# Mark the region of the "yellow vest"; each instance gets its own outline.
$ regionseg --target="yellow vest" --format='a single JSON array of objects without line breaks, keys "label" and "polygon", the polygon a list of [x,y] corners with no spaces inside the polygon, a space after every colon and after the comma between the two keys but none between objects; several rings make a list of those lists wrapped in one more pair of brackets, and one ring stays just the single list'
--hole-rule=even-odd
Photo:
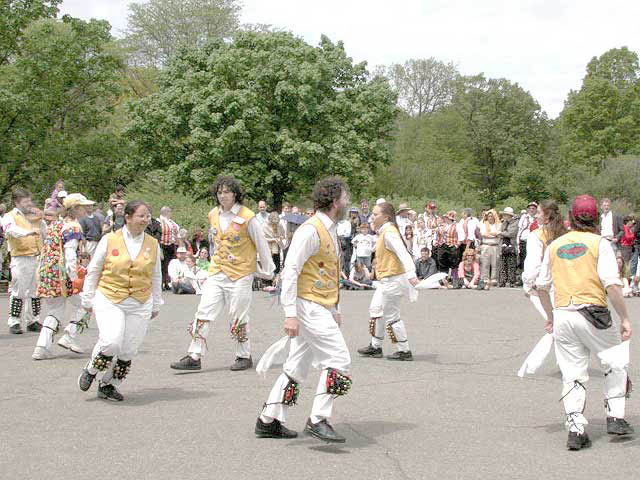
[{"label": "yellow vest", "polygon": [[41,220],[31,222],[23,215],[15,210],[9,213],[13,218],[17,226],[28,231],[37,232],[39,235],[31,235],[18,238],[7,235],[8,246],[12,257],[23,256],[36,256],[40,254],[43,246],[40,231],[40,224]]},{"label": "yellow vest", "polygon": [[546,249],[547,244],[547,238],[544,227],[540,227],[533,232],[540,240],[543,244],[543,252],[545,247]]},{"label": "yellow vest", "polygon": [[107,237],[107,254],[105,258],[102,274],[97,287],[111,302],[118,304],[130,296],[144,304],[152,294],[152,277],[157,258],[158,241],[145,232],[142,248],[136,259],[132,260],[127,249],[121,229],[113,233],[109,233]]},{"label": "yellow vest", "polygon": [[554,307],[567,307],[570,303],[577,304],[589,304],[607,306],[606,293],[598,274],[597,267],[601,237],[595,234],[586,232],[571,231],[555,240],[549,247],[549,258],[554,290]]},{"label": "yellow vest", "polygon": [[298,277],[297,288],[297,296],[329,308],[336,306],[339,299],[339,280],[340,264],[334,243],[327,229],[321,219],[314,215],[304,223],[314,226],[320,239],[320,247],[317,253],[309,258],[303,267],[302,271]]},{"label": "yellow vest", "polygon": [[387,233],[398,236],[401,239],[399,231],[392,225],[387,227],[380,233],[377,241],[375,253],[376,263],[376,277],[380,279],[405,273],[405,270],[403,264],[394,252],[386,248],[384,241],[384,238]]},{"label": "yellow vest", "polygon": [[[209,276],[214,275],[222,271],[233,281],[237,280],[255,272],[257,268],[257,254],[256,247],[248,233],[248,223],[256,215],[249,209],[243,205],[226,230],[222,233],[219,222],[219,207],[212,209],[208,216],[211,227],[214,233],[215,252],[211,259],[209,270]],[[237,223],[236,217],[242,218],[245,222]]]}]

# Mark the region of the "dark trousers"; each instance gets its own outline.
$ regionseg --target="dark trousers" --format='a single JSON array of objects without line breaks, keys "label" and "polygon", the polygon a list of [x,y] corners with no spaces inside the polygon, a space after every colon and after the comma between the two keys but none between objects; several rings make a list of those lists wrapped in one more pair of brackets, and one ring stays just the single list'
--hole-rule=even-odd
[{"label": "dark trousers", "polygon": [[[524,270],[524,264],[526,256],[527,250],[527,242],[525,241],[520,241],[519,244],[519,250],[518,263],[517,268],[521,270],[521,271]],[[531,232],[530,235],[532,234]]]},{"label": "dark trousers", "polygon": [[194,288],[189,284],[185,282],[175,282],[177,283],[173,283],[171,287],[174,294],[195,294],[196,292]]},{"label": "dark trousers", "polygon": [[456,246],[442,245],[438,248],[438,258],[437,263],[440,271],[448,273],[448,269],[452,269],[452,274],[454,277],[453,272],[456,272],[459,264],[458,249]]},{"label": "dark trousers", "polygon": [[513,286],[516,282],[516,278],[517,256],[515,250],[507,250],[509,251],[503,249],[501,259],[501,266],[500,285],[503,286],[506,284]]},{"label": "dark trousers", "polygon": [[161,263],[162,277],[163,285],[169,285],[171,281],[168,272],[168,265],[171,260],[176,257],[176,248],[175,244],[168,245],[160,244],[163,254],[163,258]]}]

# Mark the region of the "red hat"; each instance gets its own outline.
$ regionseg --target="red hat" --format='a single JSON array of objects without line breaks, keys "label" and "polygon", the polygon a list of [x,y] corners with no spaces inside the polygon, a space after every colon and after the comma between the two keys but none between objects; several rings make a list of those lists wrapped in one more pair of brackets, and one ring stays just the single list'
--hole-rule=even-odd
[{"label": "red hat", "polygon": [[579,195],[573,202],[571,210],[572,214],[575,218],[580,217],[588,217],[594,219],[596,219],[598,215],[598,211],[597,202],[595,198],[591,196],[587,195]]},{"label": "red hat", "polygon": [[435,203],[436,202],[431,201],[428,205],[428,209],[436,209],[437,207]]}]

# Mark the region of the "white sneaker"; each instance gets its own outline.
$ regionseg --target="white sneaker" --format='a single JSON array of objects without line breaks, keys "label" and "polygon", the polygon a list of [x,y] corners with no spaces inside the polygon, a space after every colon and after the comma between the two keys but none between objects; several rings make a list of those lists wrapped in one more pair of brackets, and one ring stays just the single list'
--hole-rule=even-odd
[{"label": "white sneaker", "polygon": [[78,354],[83,354],[84,351],[66,332],[60,339],[57,343],[57,345],[63,348],[71,351]]},{"label": "white sneaker", "polygon": [[44,347],[36,346],[32,355],[33,360],[43,360],[48,359],[52,357],[52,353]]}]

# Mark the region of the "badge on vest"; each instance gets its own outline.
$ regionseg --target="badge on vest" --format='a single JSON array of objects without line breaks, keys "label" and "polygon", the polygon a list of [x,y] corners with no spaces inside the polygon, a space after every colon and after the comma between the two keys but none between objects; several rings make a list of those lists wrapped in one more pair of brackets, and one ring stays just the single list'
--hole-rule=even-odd
[{"label": "badge on vest", "polygon": [[144,253],[144,257],[145,259],[149,259],[150,257],[150,249],[151,251],[150,247],[147,247]]},{"label": "badge on vest", "polygon": [[216,236],[218,232],[217,233],[217,229],[216,227],[212,227],[211,226],[210,231],[213,236]]},{"label": "badge on vest", "polygon": [[111,253],[111,255],[115,257],[118,256],[119,256],[119,250],[117,249],[113,249]]}]

